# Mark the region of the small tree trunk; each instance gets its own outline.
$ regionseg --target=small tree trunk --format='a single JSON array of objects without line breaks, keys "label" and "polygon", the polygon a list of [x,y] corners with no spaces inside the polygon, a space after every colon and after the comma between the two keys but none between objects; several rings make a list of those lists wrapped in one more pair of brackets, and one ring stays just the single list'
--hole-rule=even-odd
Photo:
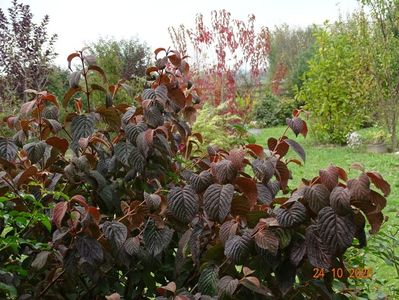
[{"label": "small tree trunk", "polygon": [[396,117],[397,113],[396,111],[394,112],[393,113],[392,126],[391,139],[392,147],[392,151],[396,151],[398,145],[397,134],[397,116]]},{"label": "small tree trunk", "polygon": [[221,96],[220,103],[224,103],[224,73],[222,73],[221,78]]}]

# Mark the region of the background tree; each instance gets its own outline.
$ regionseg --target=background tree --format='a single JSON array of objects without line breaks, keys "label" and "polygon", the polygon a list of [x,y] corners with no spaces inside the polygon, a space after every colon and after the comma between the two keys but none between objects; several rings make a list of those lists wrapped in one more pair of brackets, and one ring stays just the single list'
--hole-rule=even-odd
[{"label": "background tree", "polygon": [[52,65],[51,71],[48,76],[48,82],[46,88],[46,90],[50,92],[55,95],[58,99],[62,99],[66,90],[68,89],[68,77],[70,74],[69,70],[66,69],[56,65]]},{"label": "background tree", "polygon": [[47,85],[48,76],[51,71],[51,64],[55,57],[54,46],[57,36],[47,34],[47,28],[49,21],[49,16],[45,15],[40,23],[37,24],[33,22],[33,15],[29,6],[13,0],[12,5],[8,10],[8,18],[4,11],[0,9],[0,98],[4,101],[21,100],[25,103],[27,95],[23,91],[29,88],[41,90]]},{"label": "background tree", "polygon": [[213,104],[217,105],[227,100],[234,100],[236,95],[237,87],[236,76],[239,71],[245,70],[247,75],[251,78],[254,87],[257,83],[262,72],[266,68],[267,62],[267,56],[270,50],[270,39],[268,27],[261,27],[259,31],[255,31],[255,15],[249,15],[247,22],[237,19],[233,19],[228,11],[224,10],[217,11],[215,10],[211,12],[211,25],[205,25],[203,14],[198,14],[196,18],[196,24],[194,28],[186,28],[183,24],[176,28],[169,28],[170,35],[174,46],[184,54],[187,53],[187,45],[193,48],[194,57],[196,61],[193,67],[198,72],[193,76],[196,83],[204,93],[204,95],[210,95]]},{"label": "background tree", "polygon": [[281,95],[283,94],[292,97],[295,90],[295,86],[301,83],[300,77],[307,69],[306,61],[310,58],[314,51],[313,48],[315,41],[313,34],[315,27],[299,28],[291,28],[286,23],[280,26],[276,26],[271,35],[271,50],[268,57],[269,64],[268,71],[268,81],[272,92],[277,95]]},{"label": "background tree", "polygon": [[[149,63],[150,53],[148,46],[137,39],[128,39],[116,40],[112,38],[107,39],[100,39],[92,44],[90,46],[96,57],[97,64],[103,68],[108,75],[108,79],[110,83],[117,83],[119,79],[125,80],[125,87],[129,87],[129,93],[125,92],[120,93],[118,96],[117,102],[126,101],[126,97],[131,98],[139,93],[142,89],[145,83],[144,78],[146,69]],[[94,95],[94,98],[99,97],[99,95]]]},{"label": "background tree", "polygon": [[124,39],[120,40],[110,39],[101,39],[91,45],[92,48],[95,53],[98,64],[102,66],[109,76],[109,81],[116,81],[120,79],[131,80],[136,76],[141,77],[145,76],[145,71],[149,63],[150,53],[148,46],[145,43],[141,42],[137,39]]},{"label": "background tree", "polygon": [[380,113],[380,119],[387,129],[391,137],[392,150],[396,150],[398,146],[397,133],[397,125],[399,118],[399,57],[398,53],[399,45],[399,1],[395,0],[363,0],[361,2],[370,8],[373,25],[372,39],[374,40],[370,44],[370,49],[373,59],[372,72],[375,79],[376,87],[373,91],[374,96],[378,102],[379,106],[383,108]]},{"label": "background tree", "polygon": [[305,74],[305,80],[297,98],[306,102],[306,109],[311,112],[312,121],[311,125],[315,130],[318,140],[336,143],[344,143],[349,132],[360,128],[369,118],[371,113],[370,106],[373,101],[372,92],[374,85],[373,77],[370,71],[372,58],[370,50],[369,25],[364,14],[360,13],[354,15],[346,21],[340,21],[330,25],[326,24],[325,28],[318,30],[316,36],[318,50],[315,55],[309,62],[309,69]]}]

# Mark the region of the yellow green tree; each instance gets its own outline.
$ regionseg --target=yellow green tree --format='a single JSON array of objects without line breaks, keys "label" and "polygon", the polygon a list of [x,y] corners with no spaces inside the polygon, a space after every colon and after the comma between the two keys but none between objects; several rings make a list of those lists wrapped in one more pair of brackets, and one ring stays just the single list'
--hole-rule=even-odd
[{"label": "yellow green tree", "polygon": [[360,12],[347,19],[331,24],[326,23],[324,27],[315,32],[316,40],[316,53],[308,62],[309,68],[304,77],[304,82],[296,98],[305,102],[305,108],[310,111],[311,119],[310,124],[317,139],[325,142],[344,143],[349,132],[357,129],[370,120],[372,116],[370,106],[374,99],[372,94],[375,84],[372,72],[372,53],[370,45],[369,24],[364,14]]}]

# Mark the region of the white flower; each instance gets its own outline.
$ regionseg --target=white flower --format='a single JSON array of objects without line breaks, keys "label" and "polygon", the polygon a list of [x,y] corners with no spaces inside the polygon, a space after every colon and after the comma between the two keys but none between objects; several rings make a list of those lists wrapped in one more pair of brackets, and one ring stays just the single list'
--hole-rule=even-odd
[{"label": "white flower", "polygon": [[356,132],[349,132],[347,136],[347,143],[348,147],[352,149],[356,149],[360,147],[362,143],[360,134]]}]

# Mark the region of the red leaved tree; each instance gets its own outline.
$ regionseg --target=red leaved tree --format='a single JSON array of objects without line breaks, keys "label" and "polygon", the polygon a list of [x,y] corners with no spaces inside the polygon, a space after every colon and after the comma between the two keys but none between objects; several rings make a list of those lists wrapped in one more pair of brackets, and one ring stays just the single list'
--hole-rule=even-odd
[{"label": "red leaved tree", "polygon": [[[246,80],[251,82],[251,87],[256,87],[259,82],[260,77],[267,64],[267,57],[270,50],[270,35],[267,27],[262,27],[258,30],[255,29],[255,16],[251,14],[246,22],[231,17],[231,13],[223,9],[219,11],[215,10],[211,12],[211,23],[208,27],[204,21],[204,17],[201,13],[196,16],[196,23],[194,28],[186,28],[183,24],[176,28],[170,26],[169,31],[174,47],[184,54],[187,53],[187,45],[191,46],[190,52],[194,51],[195,55],[195,69],[197,70],[193,75],[193,79],[198,87],[209,97],[203,100],[211,101],[215,106],[225,101],[231,101],[234,105],[234,99],[237,92],[237,78],[240,73]],[[240,94],[247,97],[254,90],[248,88],[244,91],[240,91]]]}]

